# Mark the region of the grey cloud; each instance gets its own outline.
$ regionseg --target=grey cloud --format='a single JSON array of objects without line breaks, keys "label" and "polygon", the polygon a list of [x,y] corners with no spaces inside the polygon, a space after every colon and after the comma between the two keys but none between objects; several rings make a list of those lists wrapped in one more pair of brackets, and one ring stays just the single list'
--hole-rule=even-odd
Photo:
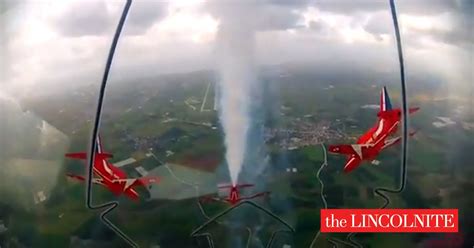
[{"label": "grey cloud", "polygon": [[326,26],[320,21],[315,21],[313,20],[309,22],[309,28],[316,31],[322,31]]},{"label": "grey cloud", "polygon": [[65,36],[71,36],[75,37],[82,36],[89,36],[102,35],[112,27],[112,21],[105,2],[101,1],[86,1],[82,2],[76,2],[72,4],[59,16],[55,18],[54,23],[56,28],[59,33]]},{"label": "grey cloud", "polygon": [[311,4],[316,2],[316,0],[266,0],[264,1],[266,4],[270,4],[284,6],[295,8],[304,7]]},{"label": "grey cloud", "polygon": [[388,34],[393,32],[393,23],[389,12],[379,11],[370,16],[368,21],[364,27],[366,31],[375,35]]},{"label": "grey cloud", "polygon": [[[402,13],[420,15],[434,15],[452,11],[456,9],[457,5],[456,0],[415,0],[417,1],[409,0],[400,0],[396,1],[399,12]],[[472,0],[467,0],[470,1]],[[388,4],[387,7],[388,9]]]},{"label": "grey cloud", "polygon": [[[262,0],[256,9],[250,7],[250,11],[256,11],[258,22],[257,29],[273,31],[260,33],[256,39],[264,38],[257,47],[257,57],[265,64],[294,61],[313,62],[314,69],[331,75],[346,74],[349,80],[358,73],[368,76],[362,80],[376,81],[380,79],[375,72],[384,72],[388,70],[396,78],[398,74],[398,67],[393,39],[389,42],[393,45],[386,48],[382,43],[378,44],[358,42],[347,44],[334,35],[337,30],[330,30],[323,22],[315,21],[309,23],[309,29],[302,29],[290,34],[278,31],[297,27],[298,20],[292,10],[305,8],[312,1],[298,1],[294,2],[279,0],[266,1]],[[125,38],[121,44],[120,55],[115,63],[114,75],[119,74],[131,78],[152,74],[208,68],[213,64],[212,48],[206,47],[206,52],[202,52],[204,48],[200,45],[184,43],[180,44],[145,44],[135,48],[132,42],[128,45]],[[459,49],[434,50],[428,51],[429,55],[422,57],[414,52],[420,48],[414,36],[425,35],[450,44],[464,43],[472,39],[472,0],[457,1],[456,9],[447,4],[445,8],[428,6],[431,10],[422,13],[438,13],[447,12],[452,13],[458,24],[455,30],[447,32],[437,32],[431,31],[424,33],[419,32],[403,36],[404,44],[410,75],[417,75],[423,77],[441,78],[441,70],[446,60],[443,55]],[[117,2],[117,8],[107,9],[102,2],[83,1],[76,6],[72,7],[54,23],[56,28],[66,35],[72,36],[112,34],[123,2]],[[364,28],[375,36],[386,33],[393,37],[393,29],[387,0],[375,5],[373,0],[366,0],[364,5],[350,4],[354,1],[326,0],[317,2],[314,6],[323,10],[346,15],[365,22],[365,17],[370,16]],[[152,1],[134,2],[123,34],[133,35],[145,31],[166,14],[166,5]],[[96,79],[83,79],[78,76],[99,75],[103,60],[90,58],[92,62],[78,61],[82,64],[91,64],[81,68],[80,74],[66,62],[54,63],[59,65],[57,71],[64,71],[60,76],[54,74],[52,67],[44,70],[48,78],[37,77],[43,82],[64,82],[64,78],[78,83]],[[208,12],[218,19],[234,13],[231,7],[228,13],[211,4],[205,4],[206,9],[200,10]],[[399,5],[399,13],[412,13],[416,8],[405,1],[398,1]],[[453,70],[452,74],[469,75],[469,72],[459,71],[458,67],[444,69],[448,71]],[[237,25],[247,21],[248,15],[237,17]],[[70,64],[79,59],[79,56],[72,56]],[[150,50],[161,55],[159,56],[150,56]],[[432,54],[440,56],[436,59],[431,58]],[[101,54],[105,57],[107,46]],[[58,56],[54,52],[48,56]],[[71,71],[61,69],[71,67]],[[234,1],[227,4],[238,4]],[[365,25],[358,21],[357,25]],[[434,6],[439,1],[433,1]],[[393,81],[386,78],[386,82]],[[90,47],[97,46],[92,43]]]},{"label": "grey cloud", "polygon": [[[79,37],[80,36],[99,36],[107,33],[108,34],[112,31],[118,21],[119,15],[121,10],[122,4],[118,5],[117,11],[113,11],[106,6],[105,1],[81,1],[70,5],[63,13],[54,20],[55,26],[59,33],[65,36]],[[137,1],[132,4],[126,23],[124,35],[138,35],[147,31],[152,25],[166,14],[166,10],[167,4],[162,2],[154,1]]]},{"label": "grey cloud", "polygon": [[299,23],[301,16],[295,10],[301,10],[307,7],[310,1],[296,0],[298,1],[270,0],[255,0],[253,1],[244,1],[239,3],[230,1],[214,1],[206,3],[204,7],[206,11],[210,12],[215,17],[219,19],[224,18],[228,14],[224,12],[229,8],[229,5],[233,5],[236,7],[244,5],[251,6],[252,13],[246,13],[247,16],[240,16],[240,20],[246,20],[252,15],[254,28],[259,31],[268,31],[292,29],[302,27]]},{"label": "grey cloud", "polygon": [[[389,1],[387,0],[380,1],[366,0],[320,0],[316,2],[315,7],[324,11],[333,12],[343,14],[353,14],[359,12],[370,12],[382,10],[389,10]],[[403,13],[412,14],[428,15],[442,13],[451,10],[456,7],[456,0],[398,0],[396,3],[398,10]]]},{"label": "grey cloud", "polygon": [[[396,47],[392,40],[388,46],[383,44],[353,43],[340,43],[333,39],[328,39],[324,37],[299,35],[292,37],[298,40],[288,37],[277,40],[271,34],[267,34],[259,42],[260,47],[265,47],[265,49],[257,49],[261,56],[268,59],[264,62],[275,64],[279,62],[297,62],[313,71],[319,80],[353,83],[366,82],[373,82],[379,84],[399,84],[399,70],[396,52]],[[470,74],[469,70],[458,67],[454,68],[443,67],[445,63],[457,63],[462,64],[468,62],[462,57],[452,53],[452,49],[425,50],[424,56],[419,56],[418,49],[406,42],[405,51],[405,58],[407,62],[407,76],[410,85],[417,85],[450,84],[455,83],[459,85],[467,86],[469,82],[454,79],[455,74],[461,78],[468,79]]]},{"label": "grey cloud", "polygon": [[445,33],[440,34],[440,38],[448,43],[457,44],[462,46],[466,46],[471,49],[474,42],[474,20],[473,16],[474,10],[474,1],[470,0],[461,0],[456,2],[456,9],[454,12],[454,19],[455,27],[452,31]]},{"label": "grey cloud", "polygon": [[[433,1],[429,3],[433,5],[423,10],[419,7],[423,4],[429,4],[423,0],[419,0],[411,4],[405,1],[401,1],[400,4],[399,13],[417,13],[420,15],[424,15],[433,16],[443,14],[449,14],[453,20],[453,26],[451,30],[445,30],[435,27],[429,30],[418,30],[416,34],[412,34],[409,36],[405,35],[405,40],[412,42],[411,38],[423,36],[428,37],[435,41],[444,43],[456,46],[467,47],[473,42],[473,29],[474,22],[472,17],[474,1],[469,0],[451,1]],[[389,10],[385,11],[378,11],[370,15],[368,22],[364,25],[364,29],[376,37],[380,37],[381,34],[391,34],[393,31],[393,25]],[[415,41],[413,44],[416,45]]]},{"label": "grey cloud", "polygon": [[456,16],[454,23],[454,29],[446,31],[444,30],[434,30],[430,32],[425,33],[425,35],[429,36],[434,40],[436,40],[448,44],[461,47],[464,47],[467,51],[472,53],[472,47],[474,43],[474,32],[473,27],[474,23],[472,18],[467,18],[460,16]]},{"label": "grey cloud", "polygon": [[370,12],[380,10],[388,7],[388,2],[382,1],[360,0],[320,0],[316,1],[314,7],[324,11],[332,12],[342,14],[353,14],[357,12]]},{"label": "grey cloud", "polygon": [[141,34],[145,32],[155,23],[159,21],[166,16],[168,3],[159,1],[138,1],[133,3],[132,7],[129,14],[126,25],[126,34],[130,35],[134,35]]},{"label": "grey cloud", "polygon": [[0,15],[5,13],[19,4],[22,1],[8,0],[1,0],[0,3]]},{"label": "grey cloud", "polygon": [[280,6],[267,6],[262,10],[259,20],[258,18],[257,30],[283,30],[288,29],[295,28],[299,27],[298,22],[301,18],[299,14]]},{"label": "grey cloud", "polygon": [[447,44],[462,47],[472,53],[472,46],[474,42],[474,32],[473,28],[474,23],[474,19],[472,15],[474,12],[474,1],[470,0],[460,0],[455,2],[454,6],[449,13],[453,20],[453,28],[450,30],[443,30],[437,29],[426,31],[423,34],[430,37],[434,40]]},{"label": "grey cloud", "polygon": [[431,34],[432,38],[440,41],[446,44],[454,45],[456,46],[465,47],[467,51],[472,53],[472,47],[474,40],[473,33],[466,30],[457,29],[449,32],[435,32]]}]

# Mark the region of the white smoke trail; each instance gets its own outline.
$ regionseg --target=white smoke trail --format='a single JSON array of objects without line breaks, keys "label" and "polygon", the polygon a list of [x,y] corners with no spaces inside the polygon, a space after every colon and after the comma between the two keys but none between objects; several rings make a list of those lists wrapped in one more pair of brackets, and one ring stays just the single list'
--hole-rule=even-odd
[{"label": "white smoke trail", "polygon": [[221,93],[220,106],[219,110],[221,122],[225,133],[226,159],[229,169],[231,179],[233,185],[237,184],[238,177],[244,159],[247,141],[247,135],[250,124],[250,117],[249,108],[251,99],[250,95],[252,86],[256,81],[255,63],[254,58],[255,36],[255,5],[246,3],[232,4],[227,3],[219,6],[220,20],[219,29],[217,35],[217,64]]}]

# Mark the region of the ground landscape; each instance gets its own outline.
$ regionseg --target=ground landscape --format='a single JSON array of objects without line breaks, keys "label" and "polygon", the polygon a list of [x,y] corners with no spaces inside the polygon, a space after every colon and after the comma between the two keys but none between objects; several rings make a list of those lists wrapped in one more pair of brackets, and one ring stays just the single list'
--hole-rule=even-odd
[{"label": "ground landscape", "polygon": [[[261,69],[260,78],[261,88],[252,113],[255,117],[252,124],[250,141],[256,149],[249,151],[238,182],[256,184],[256,190],[269,190],[271,194],[255,201],[283,219],[295,229],[294,233],[283,232],[275,236],[271,247],[332,247],[328,239],[345,239],[347,234],[319,234],[319,209],[324,208],[379,208],[383,203],[382,199],[374,194],[374,189],[380,187],[397,187],[400,175],[400,147],[396,146],[385,151],[373,163],[366,163],[350,174],[342,174],[345,158],[325,153],[327,144],[352,142],[375,122],[379,90],[387,84],[394,104],[400,105],[400,90],[396,80],[380,79],[338,82],[319,79],[310,68],[284,65]],[[212,71],[197,71],[184,74],[172,74],[139,79],[135,82],[111,82],[108,88],[100,132],[106,150],[114,154],[113,162],[132,177],[155,175],[162,178],[162,183],[140,190],[144,198],[137,203],[120,197],[120,205],[110,216],[111,220],[142,247],[207,247],[204,239],[189,237],[192,232],[211,217],[227,208],[227,204],[200,201],[203,196],[219,194],[217,184],[230,182],[224,159],[223,131],[218,117],[219,106],[216,102],[219,93]],[[84,203],[84,184],[65,178],[66,172],[85,174],[83,162],[64,159],[63,153],[86,150],[97,88],[93,85],[80,87],[65,94],[12,101],[0,98],[12,120],[8,130],[14,130],[1,139],[16,145],[0,151],[5,170],[0,179],[0,244],[4,247],[128,247],[125,243],[101,223],[96,212],[86,210]],[[392,194],[390,208],[459,208],[462,239],[474,238],[474,200],[464,195],[474,190],[474,166],[471,152],[474,148],[474,116],[472,112],[472,100],[443,98],[442,87],[422,80],[411,80],[409,84],[409,105],[421,107],[421,111],[410,119],[410,128],[419,132],[409,142],[408,185],[401,195]],[[246,242],[251,247],[265,247],[274,233],[282,228],[281,224],[248,205],[231,213],[207,228],[216,247],[224,247],[231,242]],[[359,234],[355,239],[366,247],[429,247],[430,240],[444,238],[434,234]],[[103,187],[94,186],[94,202],[110,201],[116,198]],[[471,114],[457,115],[467,109]],[[236,218],[240,219],[239,225],[232,224]],[[23,170],[8,170],[20,166]]]}]

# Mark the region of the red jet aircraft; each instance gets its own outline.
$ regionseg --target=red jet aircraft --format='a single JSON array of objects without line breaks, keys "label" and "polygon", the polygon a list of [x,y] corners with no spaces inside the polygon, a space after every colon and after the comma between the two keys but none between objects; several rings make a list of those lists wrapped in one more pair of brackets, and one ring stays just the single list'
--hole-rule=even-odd
[{"label": "red jet aircraft", "polygon": [[[97,147],[93,165],[93,170],[95,175],[99,177],[93,177],[93,183],[101,185],[107,188],[117,196],[123,194],[135,201],[139,200],[139,194],[135,191],[134,187],[139,186],[145,186],[150,184],[159,182],[159,178],[155,177],[127,178],[126,173],[108,161],[108,159],[113,157],[113,155],[104,152],[101,144],[100,135],[97,140]],[[86,160],[88,155],[84,152],[79,153],[69,153],[64,155],[68,158]],[[79,175],[67,174],[68,177],[81,181],[85,181],[85,177]]]},{"label": "red jet aircraft", "polygon": [[271,192],[263,192],[257,193],[253,195],[245,197],[241,197],[238,189],[252,187],[255,185],[251,184],[239,184],[237,185],[228,185],[220,186],[217,188],[222,189],[230,189],[229,194],[227,198],[211,197],[207,197],[204,199],[215,201],[223,202],[227,203],[231,205],[234,205],[242,201],[264,196],[269,194]]},{"label": "red jet aircraft", "polygon": [[[358,167],[362,161],[371,161],[384,149],[397,143],[401,140],[400,136],[389,138],[388,137],[396,132],[398,129],[402,114],[401,109],[393,109],[390,100],[386,87],[383,87],[380,96],[380,110],[377,115],[378,116],[378,120],[375,126],[370,129],[358,139],[356,144],[333,145],[329,146],[329,152],[347,155],[348,159],[344,167],[344,172],[348,173]],[[418,107],[409,109],[410,114],[415,112],[420,109]],[[410,132],[410,136],[414,135],[414,132]]]}]

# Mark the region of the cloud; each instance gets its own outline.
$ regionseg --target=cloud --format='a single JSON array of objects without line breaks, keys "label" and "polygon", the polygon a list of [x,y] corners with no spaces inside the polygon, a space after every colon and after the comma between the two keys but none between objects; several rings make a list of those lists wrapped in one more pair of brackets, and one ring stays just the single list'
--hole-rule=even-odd
[{"label": "cloud", "polygon": [[[53,21],[57,31],[64,36],[78,37],[83,36],[97,36],[109,34],[113,31],[120,16],[123,5],[123,3],[100,1],[76,1],[66,5],[64,9],[60,10],[58,14]],[[128,16],[124,35],[139,35],[144,33],[154,24],[166,15],[168,4],[158,1],[138,1],[133,3]]]},{"label": "cloud", "polygon": [[474,20],[473,16],[474,10],[474,1],[470,0],[461,0],[456,2],[456,7],[452,14],[453,24],[453,28],[450,30],[438,32],[434,32],[433,35],[440,40],[444,41],[445,43],[450,44],[462,46],[466,48],[467,50],[471,49],[474,42],[474,34],[473,30],[474,24]]},{"label": "cloud", "polygon": [[151,26],[160,21],[167,15],[167,11],[168,5],[166,2],[158,1],[138,1],[133,4],[128,17],[126,30],[128,35],[139,35],[145,33]]},{"label": "cloud", "polygon": [[393,22],[390,13],[387,11],[380,11],[376,12],[370,16],[368,21],[364,27],[366,31],[375,35],[389,34],[393,33]]},{"label": "cloud", "polygon": [[[252,12],[257,14],[252,20],[253,25],[257,31],[263,31],[282,30],[300,28],[302,27],[300,23],[301,17],[299,12],[308,6],[309,1],[295,0],[297,1],[271,0],[256,0],[244,2],[247,5],[252,6]],[[226,10],[229,4],[237,5],[235,2],[227,1],[211,1],[205,4],[202,11],[208,12],[217,19],[221,19],[230,13],[226,13]],[[243,21],[249,18],[249,13],[240,13],[240,19]]]},{"label": "cloud", "polygon": [[[429,2],[434,5],[424,9],[419,7],[429,4],[423,0],[412,5],[401,3],[398,13],[404,39],[408,43],[418,46],[422,46],[419,41],[424,40],[428,40],[453,46],[458,46],[468,50],[473,42],[473,32],[471,31],[474,24],[474,20],[471,15],[474,10],[473,7],[474,2],[469,0],[464,0],[460,1],[437,1]],[[392,35],[393,31],[393,24],[390,12],[386,10],[373,12],[367,14],[369,17],[367,22],[364,26],[365,30],[377,37],[386,34]]]},{"label": "cloud", "polygon": [[319,32],[325,29],[326,27],[326,26],[323,22],[315,20],[310,20],[308,24],[308,28],[317,32]]},{"label": "cloud", "polygon": [[[257,0],[249,2],[252,13],[241,13],[234,19],[251,24],[256,30],[256,58],[259,64],[274,64],[300,61],[319,68],[328,73],[377,75],[379,71],[396,70],[396,53],[393,37],[393,26],[387,1],[352,1],[332,0],[310,1]],[[66,82],[70,85],[96,82],[104,63],[110,41],[124,2],[94,1],[67,2],[62,1],[49,5],[32,2],[24,3],[2,15],[1,31],[7,34],[0,33],[3,44],[0,50],[3,59],[1,69],[2,82],[7,82],[16,93],[26,89],[33,92],[42,85],[60,85]],[[222,4],[240,4],[225,0],[193,4],[170,4],[157,1],[134,1],[125,25],[114,63],[111,77],[131,79],[149,75],[209,68],[213,65],[213,49],[215,45],[216,27],[221,19],[234,14],[232,10],[223,11]],[[412,75],[429,75],[430,80],[434,78],[447,83],[462,81],[468,84],[469,70],[465,68],[473,65],[466,59],[472,52],[472,0],[455,1],[399,0],[397,4],[401,22],[403,43],[407,61],[407,67]]]},{"label": "cloud", "polygon": [[[324,11],[332,12],[351,15],[358,12],[374,12],[384,10],[389,10],[389,0],[378,1],[356,0],[322,0],[316,2],[314,6]],[[451,10],[456,7],[456,0],[397,0],[396,5],[398,10],[407,14],[428,15],[437,14]]]},{"label": "cloud", "polygon": [[23,1],[19,0],[3,0],[1,1],[0,2],[0,15],[1,15],[7,12],[13,8],[18,5]]},{"label": "cloud", "polygon": [[285,6],[289,7],[294,8],[304,7],[316,2],[316,0],[266,0],[262,1],[266,4],[269,4]]},{"label": "cloud", "polygon": [[112,29],[113,22],[111,19],[111,14],[104,1],[85,1],[81,2],[77,1],[69,5],[57,16],[53,19],[56,30],[62,35],[76,37],[83,36],[99,36],[106,33]]},{"label": "cloud", "polygon": [[387,2],[383,1],[378,1],[356,0],[322,0],[316,2],[313,6],[323,11],[332,12],[342,14],[353,14],[359,12],[368,12],[377,11],[388,7]]},{"label": "cloud", "polygon": [[266,31],[271,30],[282,30],[298,28],[303,27],[299,23],[301,17],[294,9],[290,9],[280,6],[268,6],[263,8],[261,12],[260,17],[257,21],[257,30],[262,30]]}]

